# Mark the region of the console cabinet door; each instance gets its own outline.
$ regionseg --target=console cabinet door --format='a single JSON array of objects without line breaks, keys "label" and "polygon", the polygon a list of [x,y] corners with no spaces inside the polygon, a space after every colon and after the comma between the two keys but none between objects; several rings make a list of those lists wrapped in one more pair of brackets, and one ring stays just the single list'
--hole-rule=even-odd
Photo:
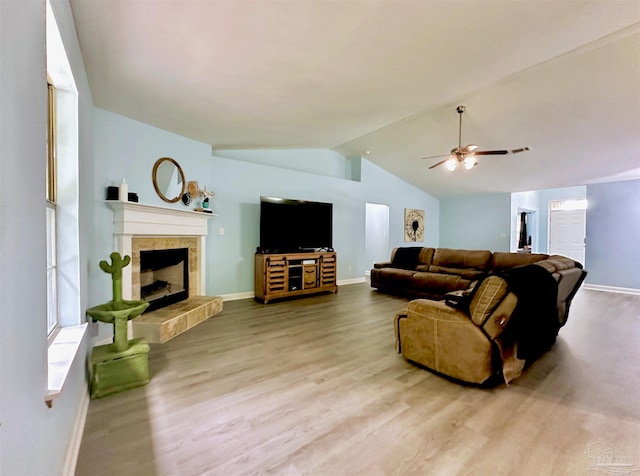
[{"label": "console cabinet door", "polygon": [[336,286],[336,274],[337,262],[335,254],[331,254],[322,256],[321,263],[321,286]]},{"label": "console cabinet door", "polygon": [[267,293],[269,294],[286,291],[288,278],[287,265],[285,257],[279,257],[277,258],[267,258],[267,268],[266,266],[267,274]]},{"label": "console cabinet door", "polygon": [[317,274],[318,264],[311,264],[309,265],[304,265],[303,270],[303,274],[304,284],[303,282],[304,289],[310,289],[318,287],[318,272]]}]

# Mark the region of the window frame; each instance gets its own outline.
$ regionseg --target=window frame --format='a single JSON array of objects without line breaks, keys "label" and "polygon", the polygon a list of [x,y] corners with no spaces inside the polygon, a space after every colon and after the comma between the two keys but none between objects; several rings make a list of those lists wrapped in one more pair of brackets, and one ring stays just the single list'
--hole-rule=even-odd
[{"label": "window frame", "polygon": [[46,265],[47,287],[47,332],[49,344],[53,341],[60,329],[59,315],[58,276],[58,251],[57,202],[57,126],[56,103],[56,89],[51,79],[47,77],[48,98],[47,119],[47,146],[46,169],[46,183],[45,200],[47,261]]}]

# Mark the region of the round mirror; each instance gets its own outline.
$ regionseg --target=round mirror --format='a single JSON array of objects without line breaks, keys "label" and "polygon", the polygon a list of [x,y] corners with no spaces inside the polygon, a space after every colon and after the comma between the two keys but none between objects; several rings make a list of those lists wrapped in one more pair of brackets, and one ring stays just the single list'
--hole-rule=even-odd
[{"label": "round mirror", "polygon": [[158,159],[154,165],[152,173],[152,179],[155,190],[162,200],[171,203],[179,201],[185,192],[186,186],[184,174],[178,163],[172,158],[165,157]]}]

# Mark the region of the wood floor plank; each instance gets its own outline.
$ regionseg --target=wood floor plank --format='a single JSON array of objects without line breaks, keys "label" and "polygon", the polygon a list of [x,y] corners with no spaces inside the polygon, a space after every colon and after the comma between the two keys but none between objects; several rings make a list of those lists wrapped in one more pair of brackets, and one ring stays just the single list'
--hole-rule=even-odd
[{"label": "wood floor plank", "polygon": [[488,388],[461,385],[413,365],[394,352],[393,316],[408,300],[379,293],[364,284],[341,286],[340,292],[262,305],[252,300],[226,302],[222,313],[166,343],[151,346],[150,361],[151,382],[146,386],[90,402],[77,468],[76,475],[165,475],[176,476],[268,474],[283,475],[492,475],[588,474],[592,461],[585,450],[589,444],[603,452],[610,448],[640,464],[640,296],[581,290],[575,298],[568,321],[554,346],[512,384]]}]

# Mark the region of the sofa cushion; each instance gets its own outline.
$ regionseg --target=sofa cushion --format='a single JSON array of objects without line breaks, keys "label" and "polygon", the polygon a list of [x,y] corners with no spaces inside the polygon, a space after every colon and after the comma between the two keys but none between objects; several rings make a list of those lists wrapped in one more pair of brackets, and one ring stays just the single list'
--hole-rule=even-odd
[{"label": "sofa cushion", "polygon": [[536,253],[521,253],[499,252],[494,252],[492,259],[492,269],[494,273],[498,273],[503,270],[515,267],[534,263],[548,258],[548,254]]},{"label": "sofa cushion", "polygon": [[472,298],[469,307],[469,311],[471,319],[477,326],[482,326],[507,293],[508,289],[506,281],[500,277],[496,276],[491,276],[482,281]]},{"label": "sofa cushion", "polygon": [[449,268],[473,268],[481,271],[485,271],[490,267],[492,254],[489,250],[463,250],[439,248],[435,250],[431,265]]},{"label": "sofa cushion", "polygon": [[371,280],[372,284],[380,285],[386,287],[392,287],[401,290],[410,290],[412,285],[412,277],[414,273],[413,271],[396,268],[385,268],[381,269],[371,269]]},{"label": "sofa cushion", "polygon": [[441,295],[449,292],[468,288],[471,283],[471,281],[456,275],[451,275],[427,272],[417,272],[413,274],[411,282],[412,289],[417,292],[426,293],[434,295]]},{"label": "sofa cushion", "polygon": [[392,261],[392,266],[398,268],[409,270],[414,270],[417,264],[418,264],[418,260],[422,247],[401,247],[396,249]]},{"label": "sofa cushion", "polygon": [[419,254],[418,261],[418,266],[426,266],[428,267],[432,262],[433,257],[435,250],[434,248],[423,247],[420,252]]},{"label": "sofa cushion", "polygon": [[485,276],[487,272],[482,271],[472,268],[456,268],[433,265],[431,265],[428,270],[428,271],[436,273],[449,274],[457,275],[470,280],[475,280]]},{"label": "sofa cushion", "polygon": [[380,269],[383,268],[391,266],[392,263],[390,262],[378,262],[374,263],[374,268]]}]

